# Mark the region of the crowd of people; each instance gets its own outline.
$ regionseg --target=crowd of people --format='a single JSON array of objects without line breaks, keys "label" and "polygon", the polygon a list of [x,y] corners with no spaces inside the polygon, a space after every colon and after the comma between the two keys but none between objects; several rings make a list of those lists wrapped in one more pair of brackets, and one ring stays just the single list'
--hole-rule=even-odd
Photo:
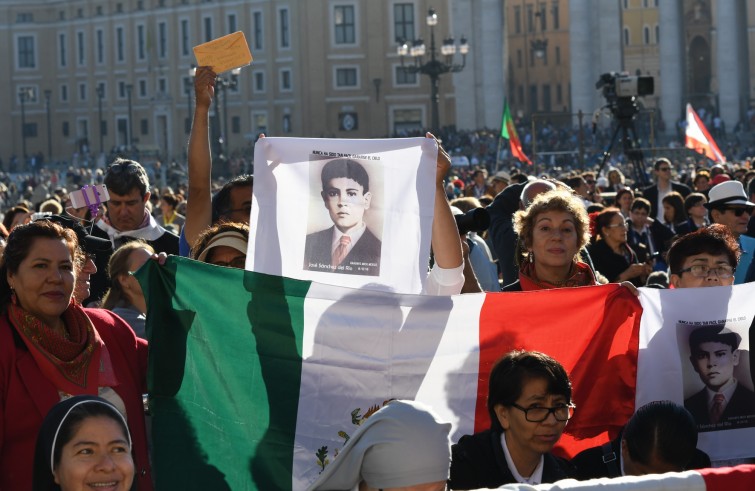
[{"label": "crowd of people", "polygon": [[[148,261],[164,262],[167,255],[180,255],[221,267],[244,269],[248,242],[255,232],[249,228],[253,183],[252,175],[235,176],[219,187],[213,185],[208,126],[216,76],[208,67],[199,67],[194,82],[196,103],[188,149],[188,180],[173,187],[154,188],[148,170],[137,161],[118,158],[102,171],[39,172],[34,178],[5,186],[0,275],[0,489],[68,490],[89,487],[150,490],[153,484],[143,397],[147,390],[146,299],[132,273]],[[435,265],[429,270],[424,293],[442,295],[495,291],[514,292],[620,283],[637,295],[636,287],[675,288],[728,285],[755,280],[751,248],[755,242],[755,173],[747,163],[711,166],[659,158],[652,162],[653,185],[635,188],[622,167],[527,176],[526,168],[512,165],[489,176],[485,165],[497,157],[495,134],[457,135],[439,139],[431,246]],[[696,448],[697,401],[684,406],[661,400],[639,409],[616,439],[567,461],[551,453],[574,410],[570,378],[558,361],[541,352],[515,351],[502,355],[490,374],[488,410],[492,424],[488,430],[450,442],[448,427],[427,408],[410,401],[395,401],[374,414],[312,489],[408,489],[474,489],[516,482],[534,484],[570,477],[586,478],[663,472],[710,466],[710,460]],[[335,268],[352,253],[351,226],[334,219],[332,256],[318,261]],[[323,182],[323,200],[336,180],[358,190],[367,202],[368,186],[345,161]],[[739,350],[723,327],[691,348],[695,357],[711,359],[708,343],[727,343],[733,357]],[[463,171],[452,169],[448,150],[463,147],[480,153],[479,166]],[[755,412],[755,398],[734,379],[708,384],[711,393],[738,394]],[[727,400],[716,399],[716,421],[728,418]],[[76,207],[71,192],[82,191],[87,204]],[[110,199],[100,196],[95,184],[105,184]],[[486,220],[470,219],[481,210]]]}]

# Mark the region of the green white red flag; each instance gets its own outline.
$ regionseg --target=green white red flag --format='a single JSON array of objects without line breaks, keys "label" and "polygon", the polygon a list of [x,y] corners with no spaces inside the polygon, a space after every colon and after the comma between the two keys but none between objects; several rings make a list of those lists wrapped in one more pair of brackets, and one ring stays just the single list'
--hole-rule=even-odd
[{"label": "green white red flag", "polygon": [[514,121],[511,115],[509,106],[507,100],[504,106],[504,110],[502,120],[501,137],[509,140],[512,155],[522,162],[526,162],[527,164],[532,165],[531,161],[524,153],[521,142],[517,133]]},{"label": "green white red flag", "polygon": [[171,256],[163,267],[150,262],[136,274],[148,300],[148,331],[150,338],[150,406],[153,416],[153,461],[158,489],[231,489],[236,490],[305,489],[333,459],[364,418],[390,398],[413,399],[426,403],[453,426],[452,439],[490,427],[485,405],[489,371],[494,361],[512,349],[538,350],[553,356],[565,366],[573,381],[576,412],[566,429],[559,451],[566,456],[608,440],[633,413],[641,309],[637,298],[620,285],[515,293],[477,294],[446,297],[401,294],[346,288],[209,265]]}]

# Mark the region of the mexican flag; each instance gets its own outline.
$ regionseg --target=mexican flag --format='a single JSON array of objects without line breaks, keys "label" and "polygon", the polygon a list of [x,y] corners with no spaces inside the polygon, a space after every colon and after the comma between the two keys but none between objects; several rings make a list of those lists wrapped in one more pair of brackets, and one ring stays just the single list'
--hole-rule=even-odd
[{"label": "mexican flag", "polygon": [[147,328],[150,339],[149,384],[153,434],[153,463],[158,489],[244,490],[303,489],[312,483],[362,422],[390,398],[413,399],[430,405],[441,417],[453,424],[452,439],[490,427],[485,405],[489,371],[496,360],[512,349],[540,350],[559,360],[570,374],[574,388],[575,415],[566,428],[559,452],[565,456],[606,441],[633,414],[641,309],[638,299],[619,285],[517,293],[476,294],[442,297],[402,294],[345,288],[209,265],[173,256],[162,267],[150,262],[136,274],[148,299]]},{"label": "mexican flag", "polygon": [[685,136],[685,146],[698,152],[703,154],[711,160],[723,163],[726,161],[725,157],[689,102],[686,107],[687,126]]},{"label": "mexican flag", "polygon": [[514,121],[511,115],[509,106],[506,100],[504,107],[502,122],[501,137],[509,140],[511,149],[512,155],[522,162],[525,162],[530,165],[533,165],[530,159],[524,154],[521,142],[517,133]]}]

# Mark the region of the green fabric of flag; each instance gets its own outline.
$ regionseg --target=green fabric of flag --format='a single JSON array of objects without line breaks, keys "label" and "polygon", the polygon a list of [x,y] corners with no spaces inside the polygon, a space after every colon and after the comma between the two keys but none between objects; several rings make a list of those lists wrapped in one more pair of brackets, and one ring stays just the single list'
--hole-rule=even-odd
[{"label": "green fabric of flag", "polygon": [[153,441],[152,457],[157,489],[248,490],[291,489],[292,462],[291,455],[296,428],[302,357],[303,303],[310,284],[306,282],[210,265],[179,257],[170,257],[162,267],[151,261],[136,273],[148,302],[147,331],[150,342],[150,365],[148,375]]},{"label": "green fabric of flag", "polygon": [[501,129],[501,137],[509,140],[512,155],[521,161],[526,163],[532,165],[531,160],[527,157],[523,151],[522,145],[517,133],[514,121],[511,115],[509,106],[507,101],[505,101]]}]

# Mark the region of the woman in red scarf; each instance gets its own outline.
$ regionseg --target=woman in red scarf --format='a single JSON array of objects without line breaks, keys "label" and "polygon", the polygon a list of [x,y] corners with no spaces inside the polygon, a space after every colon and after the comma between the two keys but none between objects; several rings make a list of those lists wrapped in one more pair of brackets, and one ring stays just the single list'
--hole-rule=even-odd
[{"label": "woman in red scarf", "polygon": [[514,229],[519,235],[522,246],[524,259],[519,266],[519,280],[503,288],[503,291],[527,291],[544,289],[596,285],[596,280],[590,267],[579,260],[579,252],[589,241],[589,219],[584,206],[579,198],[565,189],[556,189],[538,196],[526,210],[516,212],[514,216]]},{"label": "woman in red scarf", "polygon": [[133,453],[139,490],[153,489],[148,458],[142,394],[146,392],[147,347],[122,320],[107,310],[82,308],[71,300],[75,279],[83,258],[74,232],[50,221],[39,221],[14,228],[8,239],[0,269],[0,427],[0,490],[31,490],[34,447],[38,431],[47,412],[58,402],[73,395],[98,395],[108,400],[124,414],[133,433]]}]

